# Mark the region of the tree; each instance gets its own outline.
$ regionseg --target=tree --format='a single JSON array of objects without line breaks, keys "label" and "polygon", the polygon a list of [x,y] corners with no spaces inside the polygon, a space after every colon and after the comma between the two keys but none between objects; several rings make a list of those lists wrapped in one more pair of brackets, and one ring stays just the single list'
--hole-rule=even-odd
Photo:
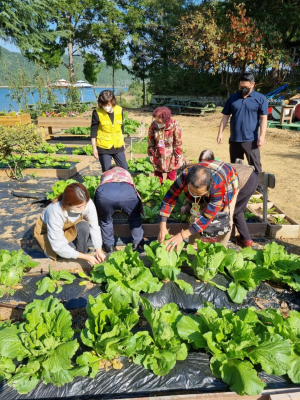
[{"label": "tree", "polygon": [[112,87],[114,92],[115,82],[115,70],[122,68],[122,58],[125,53],[127,45],[125,41],[127,34],[124,24],[125,23],[125,19],[124,9],[122,9],[122,1],[115,1],[113,0],[105,3],[101,10],[101,20],[93,26],[93,35],[99,38],[98,47],[102,53],[107,65],[112,67],[113,72],[112,79]]},{"label": "tree", "polygon": [[174,69],[179,69],[174,63],[174,49],[172,45],[173,39],[171,35],[181,16],[190,12],[193,8],[193,2],[190,0],[167,0],[163,1],[157,0],[140,0],[130,2],[131,6],[127,14],[130,19],[127,23],[130,37],[130,41],[128,46],[130,51],[129,57],[132,62],[132,71],[136,77],[144,81],[145,87],[145,80],[150,79],[149,88],[153,94],[168,93],[176,84],[174,78]]},{"label": "tree", "polygon": [[85,78],[90,84],[94,85],[97,81],[98,74],[100,73],[103,67],[103,63],[99,60],[99,56],[97,54],[83,53],[84,60],[83,71]]},{"label": "tree", "polygon": [[227,9],[225,23],[222,24],[218,18],[214,5],[205,5],[192,16],[186,16],[182,18],[179,25],[176,29],[174,34],[175,44],[176,48],[182,51],[180,58],[176,58],[184,65],[191,66],[198,70],[205,69],[213,73],[221,72],[222,76],[222,83],[227,87],[228,96],[232,89],[236,75],[244,71],[248,68],[256,68],[263,64],[267,67],[277,66],[282,62],[288,62],[289,58],[287,52],[281,49],[277,44],[281,42],[280,34],[276,32],[272,32],[272,37],[258,29],[256,21],[246,16],[246,11],[244,5],[236,5],[234,11]]},{"label": "tree", "polygon": [[93,14],[93,6],[97,3],[93,0],[60,0],[57,10],[56,16],[51,20],[56,26],[56,30],[68,31],[68,35],[65,37],[60,37],[59,44],[62,49],[67,49],[68,57],[68,63],[61,62],[68,70],[71,84],[75,84],[75,74],[74,57],[81,55],[81,51],[85,50],[87,47],[92,46],[96,43],[96,38],[91,33],[93,23],[97,20],[97,16]]},{"label": "tree", "polygon": [[23,52],[24,56],[29,60],[34,62],[40,65],[46,72],[46,80],[49,88],[51,83],[50,80],[49,73],[51,69],[58,68],[62,62],[62,58],[64,54],[64,50],[59,44],[55,42],[51,42],[47,40],[45,41],[43,50],[31,51],[27,50]]},{"label": "tree", "polygon": [[[265,0],[227,0],[226,2],[217,2],[217,7],[223,15],[226,11],[235,9],[235,4],[243,4],[246,11],[246,17],[249,17],[255,20],[260,30],[264,32],[265,36],[265,46],[273,48],[274,46],[284,51],[289,52],[292,64],[295,63],[299,64],[300,60],[300,30],[299,19],[297,11],[299,7],[299,0],[287,0],[289,1],[275,0],[271,2]],[[273,66],[270,76],[273,85],[277,83],[279,69],[275,66]],[[262,67],[263,72],[265,72],[266,68]],[[278,36],[281,39],[278,41]]]},{"label": "tree", "polygon": [[59,33],[47,30],[47,24],[51,14],[49,10],[54,10],[57,4],[56,0],[37,0],[33,1],[13,0],[3,0],[0,4],[0,38],[5,41],[9,40],[21,49],[21,51],[30,49],[33,51],[37,51],[44,46],[46,40],[54,41]]},{"label": "tree", "polygon": [[216,6],[224,9],[225,11],[232,10],[238,5],[244,4],[243,5],[246,12],[246,17],[250,17],[258,23],[261,30],[268,35],[272,36],[272,32],[276,32],[280,34],[281,40],[280,45],[283,49],[300,48],[300,36],[299,13],[298,14],[299,6],[299,0],[293,0],[284,1],[280,0],[274,0],[271,2],[267,0],[227,0],[224,2],[219,2]]}]

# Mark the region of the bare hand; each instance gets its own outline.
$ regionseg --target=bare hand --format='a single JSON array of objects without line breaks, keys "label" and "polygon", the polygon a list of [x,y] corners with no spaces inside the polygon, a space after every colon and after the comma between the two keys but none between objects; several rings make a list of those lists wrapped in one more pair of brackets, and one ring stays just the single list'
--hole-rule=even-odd
[{"label": "bare hand", "polygon": [[96,251],[96,258],[100,264],[102,262],[105,260],[106,256],[102,250],[103,249],[97,248]]},{"label": "bare hand", "polygon": [[179,247],[183,241],[182,235],[180,233],[165,241],[166,249],[170,252],[174,250],[176,247],[177,251],[179,251]]},{"label": "bare hand", "polygon": [[93,148],[93,154],[94,158],[98,160],[99,158],[99,156],[97,148]]},{"label": "bare hand", "polygon": [[99,262],[96,257],[95,257],[91,255],[90,256],[86,256],[86,259],[90,265],[95,266],[93,265],[99,264]]},{"label": "bare hand", "polygon": [[258,147],[260,147],[264,145],[264,138],[259,137],[257,143]]},{"label": "bare hand", "polygon": [[165,237],[168,233],[168,229],[166,228],[161,227],[158,235],[158,239],[159,243],[162,243],[165,239]]},{"label": "bare hand", "polygon": [[222,144],[222,133],[219,133],[217,137],[217,142],[218,144]]}]

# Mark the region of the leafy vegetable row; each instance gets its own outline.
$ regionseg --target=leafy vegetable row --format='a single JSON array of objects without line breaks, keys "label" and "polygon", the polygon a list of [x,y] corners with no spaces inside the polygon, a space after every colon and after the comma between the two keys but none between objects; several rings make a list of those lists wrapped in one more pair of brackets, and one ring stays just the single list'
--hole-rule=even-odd
[{"label": "leafy vegetable row", "polygon": [[133,119],[128,117],[128,112],[124,112],[124,117],[123,121],[124,129],[124,133],[125,135],[129,135],[136,134],[137,132],[137,128],[139,128],[140,124],[137,120]]},{"label": "leafy vegetable row", "polygon": [[128,160],[127,162],[129,170],[130,171],[134,173],[137,172],[150,173],[154,172],[154,169],[151,163],[149,157],[145,157],[147,158],[133,158],[132,160]]},{"label": "leafy vegetable row", "polygon": [[109,292],[94,298],[90,295],[87,310],[88,318],[80,336],[82,343],[86,346],[75,359],[75,354],[80,347],[71,327],[71,315],[58,300],[51,296],[43,300],[35,300],[26,307],[23,315],[25,322],[18,323],[2,322],[0,326],[0,381],[6,379],[9,385],[22,394],[30,392],[41,381],[45,384],[51,383],[57,386],[61,386],[72,381],[75,376],[89,376],[93,378],[97,375],[99,368],[123,368],[119,356],[129,357],[136,364],[143,366],[157,375],[165,375],[173,369],[177,361],[184,361],[188,355],[188,351],[203,349],[212,356],[210,363],[212,373],[226,382],[232,390],[239,394],[258,395],[266,385],[258,376],[255,367],[261,368],[269,374],[281,376],[287,374],[293,383],[300,383],[300,314],[293,310],[285,320],[278,310],[270,309],[258,311],[253,308],[242,309],[235,314],[229,309],[213,309],[212,304],[207,303],[197,311],[197,315],[183,315],[174,303],[166,304],[160,309],[153,309],[147,299],[140,298],[144,316],[152,330],[140,330],[133,335],[132,329],[139,323],[138,305],[133,308],[113,297]]},{"label": "leafy vegetable row", "polygon": [[[164,181],[163,185],[161,185],[157,177],[148,177],[142,174],[141,174],[134,178],[134,182],[144,204],[143,220],[152,223],[156,221],[160,211],[160,206],[163,199],[173,182],[168,180]],[[72,178],[67,180],[61,180],[56,182],[52,187],[52,191],[46,193],[47,199],[52,200],[62,193],[69,184],[78,182]],[[83,183],[89,191],[89,195],[93,200],[95,191],[100,183],[100,177],[90,176],[85,176],[83,179]],[[180,214],[180,208],[186,196],[181,197],[178,206],[176,206],[172,215],[173,217],[182,221],[187,221],[187,216],[182,218],[185,214]]]},{"label": "leafy vegetable row", "polygon": [[68,156],[57,157],[49,156],[46,154],[38,153],[40,154],[33,155],[23,156],[21,160],[21,155],[16,155],[9,157],[6,159],[0,160],[0,167],[6,167],[8,162],[13,168],[18,161],[18,166],[20,169],[29,168],[57,168],[68,169],[72,166],[71,162],[76,163],[80,161],[76,159],[73,159],[68,162],[69,159]]},{"label": "leafy vegetable row", "polygon": [[[67,180],[61,180],[56,182],[52,187],[52,191],[51,192],[47,192],[46,195],[48,200],[52,200],[64,192],[65,189],[69,184],[74,183],[79,183],[75,180],[73,179],[69,179]],[[84,176],[83,179],[83,184],[87,189],[91,198],[93,199],[94,197],[95,192],[100,183],[100,177],[90,176]]]},{"label": "leafy vegetable row", "polygon": [[[192,245],[187,245],[187,254],[186,261],[193,270],[198,279],[208,282],[222,290],[227,291],[229,296],[234,303],[242,303],[249,290],[253,290],[259,285],[260,281],[267,281],[280,282],[288,285],[297,291],[300,291],[300,277],[298,272],[300,268],[300,258],[294,254],[288,254],[283,247],[274,242],[267,244],[263,250],[254,250],[250,248],[243,249],[239,252],[232,249],[227,249],[223,246],[217,243],[213,244],[206,243],[196,240],[197,246],[197,252]],[[218,273],[221,273],[229,277],[232,281],[228,288],[215,284],[212,280]]]}]

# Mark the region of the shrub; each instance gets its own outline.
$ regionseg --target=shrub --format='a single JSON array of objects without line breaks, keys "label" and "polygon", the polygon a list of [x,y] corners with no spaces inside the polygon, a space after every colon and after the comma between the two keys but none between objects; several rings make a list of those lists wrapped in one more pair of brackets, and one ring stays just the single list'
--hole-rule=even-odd
[{"label": "shrub", "polygon": [[[18,179],[23,176],[22,171],[20,166],[22,161],[22,158],[26,156],[31,152],[36,151],[38,147],[42,144],[43,140],[41,134],[33,124],[25,125],[17,125],[9,127],[4,126],[0,126],[0,160],[5,163],[9,168],[11,173],[11,177]],[[21,156],[14,156],[17,151]]]}]

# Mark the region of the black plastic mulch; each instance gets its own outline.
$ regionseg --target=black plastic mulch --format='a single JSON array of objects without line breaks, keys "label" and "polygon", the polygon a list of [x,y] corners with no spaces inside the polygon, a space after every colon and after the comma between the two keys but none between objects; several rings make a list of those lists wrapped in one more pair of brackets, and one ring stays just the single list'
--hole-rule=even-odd
[{"label": "black plastic mulch", "polygon": [[[0,388],[1,400],[5,400],[58,399],[65,398],[69,400],[85,400],[129,398],[153,395],[156,396],[166,393],[170,394],[203,393],[207,393],[228,391],[228,386],[220,379],[215,378],[210,371],[209,362],[210,357],[206,354],[201,352],[191,352],[185,361],[178,361],[170,373],[164,376],[157,376],[147,370],[143,367],[130,362],[126,358],[122,358],[123,368],[119,370],[109,370],[107,373],[104,369],[100,370],[96,377],[92,379],[88,377],[82,378],[77,377],[70,383],[59,388],[52,385],[45,385],[41,383],[27,395],[19,395],[16,391],[12,389],[4,382],[0,383]],[[263,372],[259,372],[259,377],[265,381],[268,389],[291,388],[298,387],[282,377],[267,374]]]}]

